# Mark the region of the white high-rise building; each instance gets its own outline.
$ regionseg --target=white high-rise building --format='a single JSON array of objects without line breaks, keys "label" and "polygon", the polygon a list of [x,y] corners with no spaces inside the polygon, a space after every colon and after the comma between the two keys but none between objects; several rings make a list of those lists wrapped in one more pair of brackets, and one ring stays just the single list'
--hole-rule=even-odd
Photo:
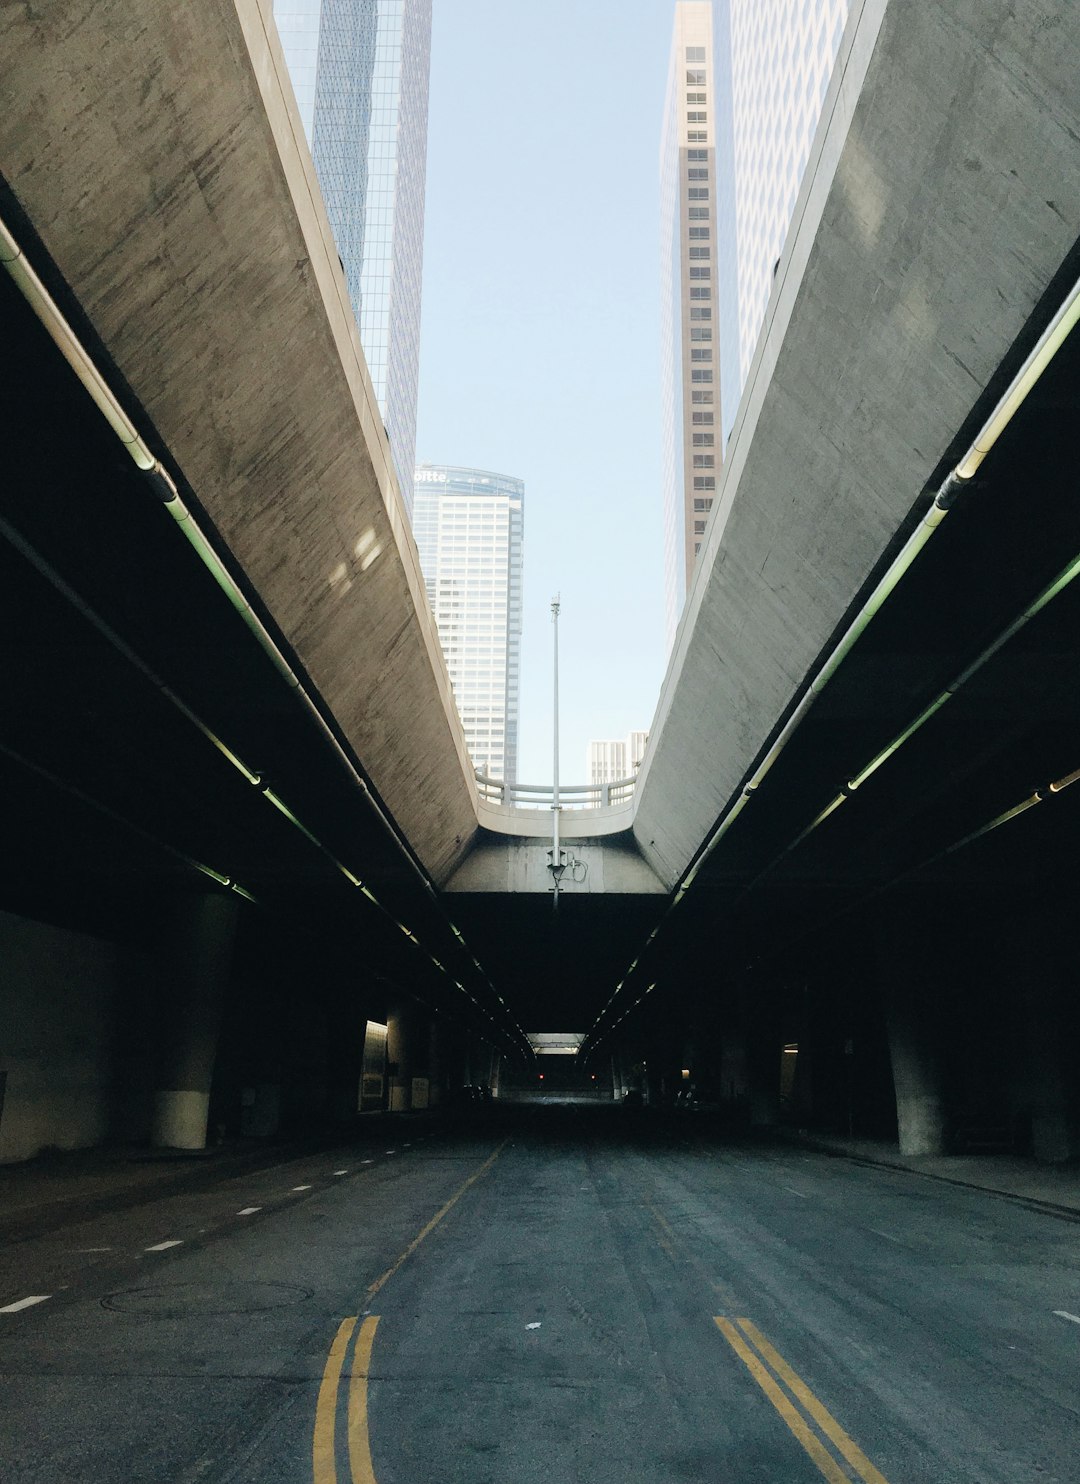
[{"label": "white high-rise building", "polygon": [[[850,0],[676,0],[661,157],[662,350],[662,413],[664,440],[665,584],[668,642],[672,642],[714,497],[724,453],[759,336],[773,282],[847,18]],[[708,59],[703,70],[698,62],[703,45]],[[711,325],[708,358],[702,343]]]},{"label": "white high-rise building", "polygon": [[402,497],[410,509],[415,454],[432,0],[274,0],[275,20],[346,279],[367,365],[388,436]]},{"label": "white high-rise building", "polygon": [[719,456],[721,403],[716,294],[717,271],[715,115],[717,100],[714,72],[712,0],[677,0],[665,106],[661,152],[661,369],[666,627],[672,642],[715,494]]},{"label": "white high-rise building", "polygon": [[631,731],[626,739],[606,739],[590,741],[587,746],[586,777],[589,784],[602,784],[620,781],[633,776],[637,771],[643,758],[648,739],[647,731]]},{"label": "white high-rise building", "polygon": [[524,482],[513,477],[469,468],[424,464],[415,469],[413,528],[428,594],[435,617],[470,755],[477,772],[512,783],[517,781],[520,656],[522,616]]}]

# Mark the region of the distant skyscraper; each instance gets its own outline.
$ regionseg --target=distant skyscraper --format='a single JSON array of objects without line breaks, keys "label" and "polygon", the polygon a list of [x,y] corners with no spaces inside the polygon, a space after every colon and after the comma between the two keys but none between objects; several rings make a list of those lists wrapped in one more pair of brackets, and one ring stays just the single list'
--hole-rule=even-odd
[{"label": "distant skyscraper", "polygon": [[664,511],[665,604],[668,637],[672,641],[716,489],[721,403],[715,291],[717,279],[715,121],[717,102],[715,82],[711,0],[677,0],[665,107],[661,153],[661,265],[662,287],[661,344]]},{"label": "distant skyscraper", "polygon": [[403,498],[411,508],[416,426],[431,18],[431,0],[274,0],[275,18],[348,287],[375,393],[383,416]]},{"label": "distant skyscraper", "polygon": [[648,735],[646,731],[632,731],[626,739],[607,739],[589,741],[587,751],[587,781],[591,784],[611,783],[631,777],[636,773],[644,756]]},{"label": "distant skyscraper", "polygon": [[518,478],[469,468],[424,464],[415,471],[413,527],[428,595],[434,613],[470,755],[478,771],[494,778],[517,782],[520,650],[522,611],[524,484]]}]

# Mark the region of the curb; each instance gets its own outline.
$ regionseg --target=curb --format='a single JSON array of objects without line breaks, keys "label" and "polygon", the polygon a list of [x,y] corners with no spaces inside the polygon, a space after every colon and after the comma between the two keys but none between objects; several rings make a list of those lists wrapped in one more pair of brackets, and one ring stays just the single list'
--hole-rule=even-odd
[{"label": "curb", "polygon": [[[59,1194],[31,1203],[0,1219],[0,1239],[15,1241],[34,1239],[60,1229],[70,1221],[88,1219],[182,1193],[201,1178],[224,1179],[247,1170],[267,1169],[299,1157],[358,1143],[361,1125],[347,1132],[315,1134],[242,1149],[217,1147],[191,1154],[160,1156],[133,1146],[123,1163],[135,1171],[156,1167],[162,1173],[149,1178],[119,1181],[106,1193]],[[17,1164],[3,1168],[19,1170]]]},{"label": "curb", "polygon": [[1066,1205],[937,1172],[917,1168],[898,1159],[877,1158],[836,1147],[810,1137],[789,1136],[781,1136],[781,1142],[798,1147],[806,1148],[859,1165],[884,1169],[928,1179],[993,1196],[1041,1213],[1080,1223],[1080,1205]]}]

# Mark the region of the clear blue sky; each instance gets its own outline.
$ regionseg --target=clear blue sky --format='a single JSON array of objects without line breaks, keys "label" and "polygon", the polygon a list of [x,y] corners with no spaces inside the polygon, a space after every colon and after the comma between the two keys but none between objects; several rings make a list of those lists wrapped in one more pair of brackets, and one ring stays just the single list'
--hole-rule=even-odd
[{"label": "clear blue sky", "polygon": [[418,442],[417,460],[479,466],[526,480],[524,619],[519,779],[543,782],[551,778],[551,597],[561,591],[560,639],[562,780],[585,782],[585,745],[591,737],[620,737],[651,722],[665,665],[660,468],[658,200],[659,137],[672,14],[668,0],[550,0],[546,4],[510,5],[504,0],[434,0]]}]

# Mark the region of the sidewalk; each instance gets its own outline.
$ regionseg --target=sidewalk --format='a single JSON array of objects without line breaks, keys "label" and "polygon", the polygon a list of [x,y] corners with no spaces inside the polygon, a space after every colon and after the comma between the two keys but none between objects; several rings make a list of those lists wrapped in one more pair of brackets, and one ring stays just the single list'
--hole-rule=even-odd
[{"label": "sidewalk", "polygon": [[952,1155],[903,1157],[896,1145],[885,1141],[849,1138],[788,1130],[780,1136],[793,1143],[856,1161],[909,1172],[1011,1198],[1039,1208],[1080,1217],[1080,1163],[1053,1166],[1040,1164],[1032,1158],[1014,1155]]},{"label": "sidewalk", "polygon": [[212,1183],[249,1170],[274,1166],[320,1151],[384,1142],[388,1120],[423,1115],[369,1114],[357,1122],[273,1141],[236,1138],[200,1151],[166,1151],[134,1146],[111,1146],[85,1150],[51,1152],[24,1162],[0,1165],[0,1240],[14,1240],[39,1235],[72,1221],[176,1194],[201,1182]]}]

